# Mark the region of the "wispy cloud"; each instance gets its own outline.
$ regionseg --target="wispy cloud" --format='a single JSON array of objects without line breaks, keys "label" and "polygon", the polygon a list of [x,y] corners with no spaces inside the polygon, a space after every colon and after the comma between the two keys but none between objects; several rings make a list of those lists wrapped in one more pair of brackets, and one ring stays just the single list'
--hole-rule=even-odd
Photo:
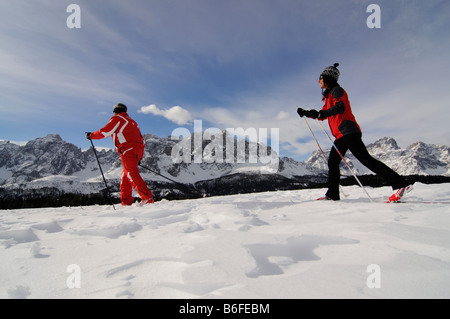
[{"label": "wispy cloud", "polygon": [[138,113],[148,114],[152,114],[158,116],[162,116],[167,119],[179,125],[184,125],[192,122],[193,118],[188,110],[184,109],[180,106],[174,106],[166,110],[159,109],[154,103],[150,105],[141,107],[138,111]]},{"label": "wispy cloud", "polygon": [[[0,32],[2,40],[0,52],[0,72],[1,76],[0,84],[9,90],[1,94],[7,95],[9,104],[28,105],[45,104],[46,100],[59,96],[65,98],[67,102],[59,105],[60,109],[70,105],[69,100],[90,99],[94,101],[116,97],[128,100],[133,100],[132,92],[144,88],[136,78],[125,70],[121,70],[118,63],[111,62],[118,57],[104,43],[113,46],[123,45],[123,36],[110,30],[101,20],[90,19],[91,14],[87,7],[83,6],[83,24],[80,30],[71,30],[67,28],[65,19],[68,14],[64,5],[56,4],[52,1],[35,1],[31,3],[19,0],[13,4],[2,2],[1,7]],[[47,102],[47,109],[51,109],[56,106]],[[23,107],[14,111],[27,112]],[[89,24],[94,27],[88,28]]]}]

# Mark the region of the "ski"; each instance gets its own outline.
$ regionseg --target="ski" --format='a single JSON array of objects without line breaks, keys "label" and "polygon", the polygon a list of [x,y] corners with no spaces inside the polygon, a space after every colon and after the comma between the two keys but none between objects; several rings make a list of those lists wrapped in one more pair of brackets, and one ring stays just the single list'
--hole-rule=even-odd
[{"label": "ski", "polygon": [[408,185],[410,186],[403,187],[397,190],[394,194],[390,196],[387,202],[388,203],[393,203],[400,201],[403,196],[407,193],[408,193],[413,190],[413,185]]}]

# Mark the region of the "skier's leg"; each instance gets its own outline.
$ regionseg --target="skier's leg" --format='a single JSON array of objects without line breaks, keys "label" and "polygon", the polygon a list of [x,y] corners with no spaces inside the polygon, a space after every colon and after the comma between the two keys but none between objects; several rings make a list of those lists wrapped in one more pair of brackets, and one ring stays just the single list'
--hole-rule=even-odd
[{"label": "skier's leg", "polygon": [[133,186],[136,190],[143,201],[149,200],[153,198],[153,194],[148,188],[145,182],[142,178],[139,172],[138,168],[138,164],[141,157],[137,154],[131,150],[126,153],[126,154],[121,156],[124,166],[128,172],[128,176],[131,181]]},{"label": "skier's leg", "polygon": [[340,170],[339,165],[342,160],[341,156],[342,154],[343,157],[348,149],[342,137],[334,142],[335,145],[341,154],[340,155],[334,147],[332,147],[330,153],[328,163],[329,172],[328,177],[328,190],[326,196],[334,200],[340,200],[339,192],[340,174]]},{"label": "skier's leg", "polygon": [[124,205],[128,206],[132,204],[134,200],[133,196],[132,195],[132,183],[129,178],[128,173],[124,165],[124,168],[122,172],[120,186],[121,191],[120,196],[122,205]]},{"label": "skier's leg", "polygon": [[386,165],[380,161],[371,156],[368,151],[361,138],[361,134],[351,134],[344,137],[345,140],[349,148],[352,153],[364,166],[368,168],[373,172],[380,176],[384,179],[391,185],[393,189],[398,189],[407,186],[408,182],[402,177]]}]

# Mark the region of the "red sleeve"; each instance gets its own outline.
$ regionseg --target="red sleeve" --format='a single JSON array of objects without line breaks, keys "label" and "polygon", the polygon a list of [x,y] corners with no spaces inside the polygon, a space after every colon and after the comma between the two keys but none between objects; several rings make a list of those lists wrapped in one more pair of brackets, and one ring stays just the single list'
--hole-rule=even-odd
[{"label": "red sleeve", "polygon": [[120,121],[119,121],[118,117],[114,116],[109,120],[111,121],[107,124],[101,129],[95,132],[91,133],[90,138],[95,140],[98,139],[102,139],[106,137],[111,136],[117,129],[120,125]]}]

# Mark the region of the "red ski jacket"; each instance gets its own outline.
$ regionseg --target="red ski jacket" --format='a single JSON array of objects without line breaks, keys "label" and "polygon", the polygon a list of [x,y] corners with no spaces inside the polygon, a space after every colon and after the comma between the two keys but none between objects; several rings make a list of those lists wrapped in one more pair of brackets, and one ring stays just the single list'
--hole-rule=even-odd
[{"label": "red ski jacket", "polygon": [[144,148],[144,140],[137,123],[132,119],[129,116],[126,112],[122,112],[118,114],[113,116],[110,121],[106,126],[99,130],[90,134],[90,139],[102,139],[106,137],[111,136],[117,150],[119,154],[125,154],[125,152],[131,149],[136,146]]},{"label": "red ski jacket", "polygon": [[323,100],[325,103],[321,111],[321,115],[328,120],[331,131],[334,137],[338,139],[345,135],[356,133],[361,133],[361,130],[352,112],[348,96],[345,90],[338,85],[329,90],[325,90]]}]

